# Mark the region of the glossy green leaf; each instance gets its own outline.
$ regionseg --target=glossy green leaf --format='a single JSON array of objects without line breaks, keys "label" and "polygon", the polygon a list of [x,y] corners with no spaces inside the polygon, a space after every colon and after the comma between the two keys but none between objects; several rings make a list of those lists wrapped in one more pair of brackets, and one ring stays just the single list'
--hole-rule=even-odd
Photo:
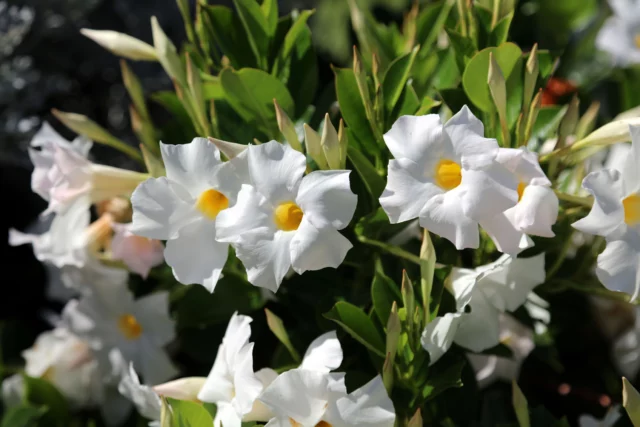
[{"label": "glossy green leaf", "polygon": [[284,39],[284,41],[276,59],[273,72],[274,74],[279,75],[283,66],[287,61],[299,40],[304,34],[306,29],[308,29],[307,24],[309,17],[313,14],[313,10],[304,10],[289,29]]},{"label": "glossy green leaf", "polygon": [[425,96],[422,101],[419,109],[416,114],[418,116],[428,114],[430,113],[432,109],[442,104],[442,102],[438,100],[434,100],[434,99],[428,96]]},{"label": "glossy green leaf", "polygon": [[387,325],[388,320],[392,305],[394,301],[401,301],[401,296],[398,287],[391,278],[385,275],[380,265],[377,266],[371,288],[371,295],[374,308],[377,315],[382,325]]},{"label": "glossy green leaf", "polygon": [[51,426],[67,427],[70,418],[70,414],[68,404],[66,400],[63,396],[52,384],[45,380],[23,375],[26,393],[26,401],[32,404],[48,408],[47,413],[43,415],[43,422]]},{"label": "glossy green leaf", "polygon": [[535,124],[534,123],[532,134],[541,139],[545,139],[551,136],[552,134],[557,128],[564,115],[566,110],[566,106],[545,106],[540,109]]},{"label": "glossy green leaf", "polygon": [[220,79],[226,98],[236,112],[248,122],[252,122],[269,137],[275,139],[279,134],[275,110],[273,106],[273,99],[276,99],[278,103],[288,114],[292,114],[294,107],[294,102],[285,85],[278,79],[263,71],[255,69],[244,69],[237,71],[227,68],[220,73]]},{"label": "glossy green leaf", "polygon": [[411,72],[415,58],[418,52],[418,48],[414,48],[413,51],[394,60],[390,65],[383,78],[382,84],[384,99],[384,104],[387,111],[392,111],[399,99],[403,91]]},{"label": "glossy green leaf", "polygon": [[288,333],[282,321],[279,317],[269,310],[265,308],[265,311],[267,322],[269,328],[276,337],[287,349],[296,363],[297,362],[300,362],[300,355],[292,344],[289,337]]},{"label": "glossy green leaf", "polygon": [[233,0],[238,14],[246,32],[249,43],[259,65],[262,69],[266,69],[269,43],[269,28],[265,17],[258,3],[254,0]]},{"label": "glossy green leaf", "polygon": [[499,20],[494,28],[491,32],[490,37],[490,43],[495,46],[498,46],[506,42],[510,26],[513,19],[513,11]]},{"label": "glossy green leaf", "polygon": [[380,357],[384,358],[385,343],[370,318],[359,308],[347,302],[341,301],[336,303],[330,311],[324,314],[324,317],[335,322],[345,329],[351,336]]},{"label": "glossy green leaf", "polygon": [[252,51],[247,34],[244,30],[242,22],[237,14],[234,13],[230,8],[223,6],[203,6],[203,10],[207,13],[210,23],[207,27],[208,31],[212,34],[213,38],[224,54],[235,68],[250,67],[257,67],[258,63]]},{"label": "glossy green leaf", "polygon": [[264,0],[260,7],[265,18],[267,32],[270,37],[274,35],[277,27],[279,14],[278,13],[278,0]]},{"label": "glossy green leaf", "polygon": [[4,414],[0,423],[0,427],[34,427],[38,425],[38,421],[47,411],[47,407],[38,407],[24,404],[22,405],[8,408]]},{"label": "glossy green leaf", "polygon": [[375,168],[361,152],[350,144],[347,149],[347,157],[360,176],[372,197],[376,203],[382,193],[386,185],[384,179],[380,176]]},{"label": "glossy green leaf", "polygon": [[181,427],[201,427],[213,425],[213,420],[209,412],[201,405],[194,402],[178,400],[169,398],[167,399],[172,410],[172,426]]},{"label": "glossy green leaf", "polygon": [[530,427],[530,423],[528,407],[528,403],[526,398],[517,384],[517,383],[514,379],[512,382],[513,395],[512,398],[512,402],[518,421],[519,427]]},{"label": "glossy green leaf", "polygon": [[448,389],[462,387],[462,383],[461,379],[462,371],[466,363],[464,357],[449,352],[442,358],[436,362],[433,366],[429,368],[429,374],[427,379],[422,388],[422,397],[427,400],[431,400]]},{"label": "glossy green leaf", "polygon": [[488,72],[489,66],[489,54],[493,54],[505,78],[508,79],[515,65],[522,55],[520,48],[516,45],[512,43],[506,43],[498,47],[493,47],[485,49],[479,52],[470,60],[465,69],[462,80],[465,92],[471,101],[481,110],[486,112],[490,112],[494,109],[487,81]]}]

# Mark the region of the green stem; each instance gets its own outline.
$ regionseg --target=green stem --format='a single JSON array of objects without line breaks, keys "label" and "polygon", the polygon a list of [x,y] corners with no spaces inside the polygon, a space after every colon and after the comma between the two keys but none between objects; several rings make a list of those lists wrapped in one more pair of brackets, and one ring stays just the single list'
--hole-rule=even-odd
[{"label": "green stem", "polygon": [[419,256],[415,255],[396,246],[390,245],[386,243],[371,239],[363,236],[359,236],[360,241],[365,244],[383,249],[386,252],[397,256],[418,265],[421,265],[422,261]]},{"label": "green stem", "polygon": [[559,200],[575,204],[586,207],[591,208],[593,204],[593,199],[590,197],[585,197],[570,195],[554,189],[554,193],[555,193]]}]

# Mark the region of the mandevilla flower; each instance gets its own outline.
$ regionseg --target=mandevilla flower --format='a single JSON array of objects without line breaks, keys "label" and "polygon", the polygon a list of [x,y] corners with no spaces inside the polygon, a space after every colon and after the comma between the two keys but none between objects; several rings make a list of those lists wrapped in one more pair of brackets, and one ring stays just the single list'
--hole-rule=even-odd
[{"label": "mandevilla flower", "polygon": [[[518,183],[514,176],[496,161],[498,146],[496,140],[484,138],[484,126],[465,106],[443,126],[438,115],[434,114],[422,116],[401,116],[384,136],[385,143],[395,158],[389,162],[387,185],[379,201],[393,224],[418,217],[421,226],[453,242],[458,249],[479,247],[478,223],[484,227],[493,225],[488,220],[514,206],[518,200]],[[491,227],[490,232],[498,233]]]},{"label": "mandevilla flower", "polygon": [[395,412],[392,401],[388,396],[380,376],[376,377],[362,387],[347,395],[344,383],[332,382],[328,374],[304,369],[295,369],[281,374],[264,392],[259,399],[272,410],[275,415],[266,426],[271,427],[320,427],[324,426],[339,427],[369,426],[374,427],[393,427],[395,420]]},{"label": "mandevilla flower", "polygon": [[129,400],[133,403],[139,414],[152,421],[148,425],[158,427],[161,415],[161,400],[157,393],[150,387],[141,384],[137,374],[132,363],[122,372],[122,377],[118,385],[118,391]]},{"label": "mandevilla flower", "polygon": [[613,11],[613,15],[607,19],[596,38],[596,45],[599,49],[609,53],[616,64],[623,67],[635,64],[640,63],[640,3],[636,0],[608,0],[609,4]]},{"label": "mandevilla flower", "polygon": [[160,241],[136,235],[131,231],[132,223],[126,224],[113,223],[112,227],[114,231],[114,235],[111,244],[111,255],[114,260],[122,260],[127,267],[132,271],[146,278],[151,268],[162,264],[164,260],[163,252],[164,247]]},{"label": "mandevilla flower", "polygon": [[573,224],[573,227],[585,233],[598,235],[606,238],[607,245],[605,250],[598,256],[596,274],[600,281],[610,290],[628,293],[634,299],[638,297],[640,290],[640,126],[629,126],[632,139],[632,150],[621,173],[614,169],[606,169],[591,173],[585,177],[581,186],[594,196],[593,207],[587,216]]},{"label": "mandevilla flower", "polygon": [[220,213],[216,222],[218,240],[233,243],[238,256],[246,266],[249,282],[276,292],[285,275],[291,267],[298,273],[330,267],[337,268],[344,259],[352,244],[337,231],[345,228],[351,220],[356,206],[357,196],[350,191],[349,170],[315,171],[305,176],[306,162],[305,156],[292,148],[273,141],[261,145],[251,146],[243,153],[248,163],[248,184],[242,185],[236,205]]},{"label": "mandevilla flower", "polygon": [[96,352],[105,352],[112,348],[120,349],[125,362],[131,362],[140,371],[148,384],[156,384],[166,381],[178,372],[162,348],[175,338],[174,323],[168,312],[168,292],[162,291],[134,300],[132,293],[127,288],[126,283],[120,284],[95,284],[90,294],[84,296],[79,300],[73,300],[66,305],[63,312],[63,320],[70,330],[87,341]]},{"label": "mandevilla flower", "polygon": [[167,240],[164,256],[168,265],[172,267],[176,279],[185,284],[199,283],[212,292],[220,276],[228,256],[228,244],[216,240],[216,218],[219,213],[235,203],[237,193],[241,185],[232,162],[222,163],[219,150],[205,138],[195,138],[191,143],[180,145],[159,144],[167,176],[158,178],[150,178],[139,186],[132,195],[133,217],[131,231],[137,235],[160,240]]},{"label": "mandevilla flower", "polygon": [[[474,270],[455,268],[451,272],[452,282],[451,290],[456,300],[456,312],[446,314],[429,323],[423,332],[421,342],[423,347],[429,352],[431,364],[435,363],[450,347],[453,342],[474,352],[479,352],[500,344],[500,314],[509,311],[513,311],[525,302],[529,293],[545,280],[544,253],[531,258],[516,259],[505,255],[493,263],[479,267]],[[471,306],[471,312],[466,312],[466,306]]]}]

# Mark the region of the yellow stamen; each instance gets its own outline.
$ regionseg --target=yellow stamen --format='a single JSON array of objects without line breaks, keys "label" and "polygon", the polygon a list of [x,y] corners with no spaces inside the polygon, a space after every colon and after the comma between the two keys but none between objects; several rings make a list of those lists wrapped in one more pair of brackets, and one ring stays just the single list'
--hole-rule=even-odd
[{"label": "yellow stamen", "polygon": [[219,192],[213,189],[209,189],[201,193],[196,203],[196,207],[203,215],[212,220],[215,219],[219,212],[225,209],[229,206],[229,202],[226,196]]},{"label": "yellow stamen", "polygon": [[629,225],[635,225],[640,223],[640,196],[637,192],[633,194],[628,196],[622,200],[624,211],[624,216],[625,222]]},{"label": "yellow stamen", "polygon": [[321,422],[317,423],[315,427],[331,427],[333,426],[329,423],[325,421],[319,421]]},{"label": "yellow stamen", "polygon": [[275,209],[274,220],[279,229],[285,231],[290,231],[297,230],[303,218],[303,212],[298,205],[293,202],[283,202]]},{"label": "yellow stamen", "polygon": [[130,314],[124,314],[119,317],[118,322],[118,327],[121,332],[127,339],[132,340],[137,339],[142,333],[142,327],[134,316]]},{"label": "yellow stamen", "polygon": [[435,180],[437,185],[445,190],[450,190],[458,186],[461,182],[461,169],[460,165],[451,160],[443,159],[438,162],[435,169]]},{"label": "yellow stamen", "polygon": [[640,33],[639,33],[635,35],[634,39],[634,43],[637,48],[640,49]]},{"label": "yellow stamen", "polygon": [[524,191],[527,186],[527,184],[521,181],[518,185],[517,189],[518,197],[518,202],[522,199]]}]

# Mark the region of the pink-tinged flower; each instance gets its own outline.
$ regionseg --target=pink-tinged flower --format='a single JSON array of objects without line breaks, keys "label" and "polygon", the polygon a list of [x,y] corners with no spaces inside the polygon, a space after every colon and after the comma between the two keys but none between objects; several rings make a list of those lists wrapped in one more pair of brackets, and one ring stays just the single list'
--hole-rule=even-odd
[{"label": "pink-tinged flower", "polygon": [[132,271],[146,278],[151,268],[155,267],[163,263],[164,259],[163,251],[164,247],[159,240],[151,239],[133,234],[131,230],[131,223],[127,224],[114,223],[112,226],[114,233],[113,239],[111,245],[111,255],[114,260],[122,260],[127,267]]}]

